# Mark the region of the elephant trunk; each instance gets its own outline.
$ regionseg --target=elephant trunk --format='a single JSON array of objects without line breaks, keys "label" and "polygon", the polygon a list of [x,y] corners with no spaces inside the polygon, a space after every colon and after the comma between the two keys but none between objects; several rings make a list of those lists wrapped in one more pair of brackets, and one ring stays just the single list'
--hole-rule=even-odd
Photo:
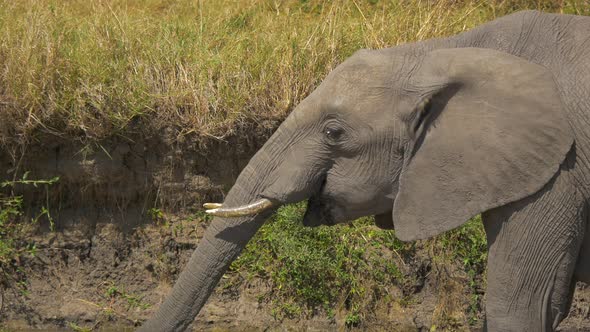
[{"label": "elephant trunk", "polygon": [[[206,231],[197,248],[192,255],[187,265],[181,273],[171,292],[157,312],[139,331],[184,331],[192,322],[203,306],[232,261],[237,257],[264,222],[276,208],[270,208],[256,215],[235,218],[214,218]],[[252,159],[240,175],[225,199],[224,206],[238,206],[258,201],[260,191],[265,184],[265,178],[276,163],[276,158],[271,158],[265,150],[269,144],[273,145],[273,138]]]}]

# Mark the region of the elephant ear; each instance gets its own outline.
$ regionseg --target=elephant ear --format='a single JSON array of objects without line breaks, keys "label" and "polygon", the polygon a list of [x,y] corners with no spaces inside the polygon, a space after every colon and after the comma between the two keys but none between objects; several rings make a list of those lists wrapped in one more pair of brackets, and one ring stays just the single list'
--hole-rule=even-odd
[{"label": "elephant ear", "polygon": [[479,213],[521,199],[538,191],[555,175],[573,143],[573,136],[552,74],[545,68],[508,54],[488,49],[468,48],[434,50],[427,54],[419,67],[414,69],[402,103],[413,111],[402,116],[412,137],[404,156],[404,164],[399,180],[399,189],[393,206],[393,221],[397,236],[406,241],[427,238],[457,227]]}]

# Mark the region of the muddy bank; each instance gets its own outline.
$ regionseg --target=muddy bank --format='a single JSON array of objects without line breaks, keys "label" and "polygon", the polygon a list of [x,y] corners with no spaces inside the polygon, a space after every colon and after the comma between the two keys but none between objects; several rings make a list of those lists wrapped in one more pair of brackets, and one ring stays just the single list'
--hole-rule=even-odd
[{"label": "muddy bank", "polygon": [[[4,291],[0,323],[14,328],[88,325],[92,321],[100,326],[112,321],[132,326],[152,312],[151,308],[163,298],[190,253],[195,247],[203,228],[191,215],[200,210],[203,201],[220,201],[248,161],[272,133],[278,123],[271,121],[262,121],[257,124],[245,124],[226,138],[217,138],[178,136],[174,130],[157,133],[150,137],[117,136],[97,143],[64,140],[57,136],[44,135],[29,145],[0,148],[0,172],[2,181],[17,181],[27,174],[27,179],[47,179],[59,177],[59,181],[49,187],[21,184],[2,188],[4,196],[23,196],[24,221],[40,216],[43,208],[49,209],[51,219],[44,214],[21,241],[21,246],[36,246],[34,258],[24,255],[11,263],[13,269],[3,272],[11,276],[1,280]],[[178,229],[180,225],[161,218],[161,211],[183,216],[184,220],[193,220],[185,227],[192,227],[186,234]],[[129,305],[121,309],[116,307],[118,297]]]},{"label": "muddy bank", "polygon": [[[59,176],[60,180],[47,193],[43,188],[21,185],[14,188],[16,194],[23,194],[28,215],[35,215],[41,206],[49,206],[56,228],[51,232],[48,218],[42,218],[26,240],[36,246],[35,256],[25,255],[19,259],[17,275],[3,281],[4,294],[0,322],[8,330],[43,329],[74,329],[118,330],[138,325],[152,314],[165,297],[207,226],[198,206],[204,201],[220,201],[248,160],[272,132],[274,122],[265,125],[245,127],[223,140],[210,139],[206,142],[176,137],[161,138],[119,137],[89,146],[79,142],[67,142],[54,137],[46,137],[20,151],[4,150],[0,156],[0,167],[5,179],[18,179],[27,171],[30,179],[43,179]],[[332,316],[320,311],[314,315],[298,319],[277,319],[266,295],[271,286],[268,280],[258,278],[247,280],[234,273],[227,273],[196,321],[195,330],[214,331],[306,330],[316,331],[354,329],[361,330],[428,331],[443,315],[446,320],[438,330],[479,330],[483,307],[475,316],[469,313],[474,299],[459,261],[453,266],[433,268],[431,253],[419,244],[416,255],[407,261],[402,273],[419,273],[419,286],[402,301],[383,300],[366,313],[358,326],[347,328],[344,315],[336,309]],[[565,330],[590,330],[589,315],[590,293],[580,284]],[[404,291],[393,286],[390,291],[397,298],[405,297]]]},{"label": "muddy bank", "polygon": [[[26,294],[14,288],[6,290],[4,309],[2,315],[3,324],[10,329],[39,328],[67,328],[82,327],[100,329],[115,325],[119,327],[133,327],[150,316],[168,293],[180,269],[186,262],[207,225],[199,220],[167,216],[167,225],[148,225],[126,233],[111,223],[97,223],[94,234],[90,237],[79,231],[63,231],[36,236],[32,239],[38,246],[37,254],[22,261],[27,281]],[[229,273],[225,276],[194,325],[196,330],[213,331],[237,331],[281,330],[308,331],[341,330],[345,328],[345,318],[338,313],[332,318],[322,312],[316,316],[293,320],[287,319],[279,320],[274,317],[268,298],[261,300],[268,291],[270,286],[267,280],[257,279],[244,282],[240,276]],[[437,300],[435,280],[428,279],[421,291],[413,296],[413,303],[405,307],[395,303],[385,303],[378,311],[368,313],[359,329],[380,330],[393,327],[401,331],[428,329]]]},{"label": "muddy bank", "polygon": [[277,120],[261,120],[260,123],[246,123],[224,138],[201,137],[194,135],[180,135],[178,130],[164,130],[147,137],[143,135],[117,135],[105,140],[88,142],[67,140],[45,134],[27,145],[0,147],[0,180],[19,180],[23,174],[28,173],[28,179],[48,179],[58,176],[59,180],[48,192],[30,185],[15,185],[14,194],[23,195],[29,215],[33,215],[40,205],[48,205],[54,217],[60,221],[56,226],[60,230],[75,225],[77,230],[93,227],[99,222],[110,222],[127,231],[152,221],[146,211],[153,207],[176,213],[190,213],[200,209],[200,203],[206,200],[221,200],[248,161],[272,133],[278,124]]},{"label": "muddy bank", "polygon": [[[111,223],[98,223],[94,235],[89,238],[79,231],[63,231],[33,238],[39,248],[37,255],[21,263],[27,275],[27,295],[12,288],[5,291],[4,308],[1,316],[3,325],[9,329],[46,329],[82,327],[108,331],[132,328],[150,316],[168,293],[180,269],[186,262],[207,225],[203,221],[168,216],[168,225],[147,225],[127,234]],[[297,320],[278,320],[273,316],[272,307],[267,300],[261,300],[270,286],[266,280],[257,279],[239,283],[240,277],[230,273],[225,276],[194,325],[194,329],[200,331],[338,331],[346,329],[344,316],[337,314],[330,318],[324,313]],[[480,321],[471,326],[466,324],[471,295],[465,288],[466,276],[457,269],[453,275],[442,280],[436,271],[427,271],[422,288],[412,295],[408,303],[402,306],[397,302],[384,301],[376,306],[378,310],[366,312],[362,324],[352,330],[429,331],[439,308],[452,298],[452,307],[446,307],[448,317],[453,318],[443,330],[480,330]],[[590,303],[590,292],[579,286],[572,309],[572,316],[566,322],[564,331],[587,331],[590,326],[588,322],[588,307]],[[425,250],[420,252],[410,264],[429,265],[429,258]]]}]

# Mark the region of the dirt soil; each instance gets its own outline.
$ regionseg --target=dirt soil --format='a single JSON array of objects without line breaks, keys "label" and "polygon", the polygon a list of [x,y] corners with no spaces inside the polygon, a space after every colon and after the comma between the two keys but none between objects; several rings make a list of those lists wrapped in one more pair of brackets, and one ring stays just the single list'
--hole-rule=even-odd
[{"label": "dirt soil", "polygon": [[[97,225],[95,234],[89,238],[78,231],[63,231],[35,237],[38,248],[37,255],[22,262],[27,278],[27,294],[13,288],[5,290],[2,323],[8,330],[45,329],[85,327],[101,330],[132,328],[151,315],[170,290],[174,279],[186,262],[207,224],[172,217],[167,225],[149,225],[127,234],[111,223],[102,223]],[[257,299],[268,290],[269,285],[263,280],[254,280],[237,286],[233,285],[236,276],[226,276],[196,320],[194,331],[345,331],[344,318],[338,315],[331,319],[324,315],[298,320],[275,320],[269,303]],[[424,287],[412,296],[412,302],[404,307],[396,303],[382,303],[382,310],[368,313],[363,324],[353,329],[375,331],[429,331],[439,303],[445,299],[445,291],[453,292],[462,279],[461,274],[443,284],[434,276],[426,278]],[[580,284],[577,291],[570,317],[563,324],[562,331],[590,331],[589,316],[590,292]],[[453,309],[457,323],[444,330],[480,330],[479,323],[469,327],[464,325],[468,298],[459,300],[459,310]]]},{"label": "dirt soil", "polygon": [[[211,140],[197,144],[187,138],[150,139],[146,138],[114,138],[101,144],[86,145],[80,142],[65,142],[53,137],[45,137],[25,149],[0,151],[0,173],[17,179],[26,171],[30,171],[29,178],[49,178],[57,175],[61,177],[49,196],[40,188],[17,187],[17,193],[23,194],[26,202],[43,202],[51,207],[56,224],[56,231],[50,231],[48,221],[42,221],[28,241],[36,243],[37,251],[35,257],[25,257],[17,263],[22,268],[17,277],[4,282],[1,301],[0,324],[7,330],[91,328],[116,331],[133,328],[152,315],[170,290],[175,279],[196,246],[207,225],[198,216],[198,208],[203,201],[222,201],[224,192],[230,187],[242,168],[270,134],[275,123],[240,129],[225,141]],[[362,325],[350,329],[376,331],[432,331],[432,325],[441,315],[447,317],[444,330],[481,330],[482,313],[471,326],[467,322],[470,300],[464,276],[456,266],[444,267],[444,273],[432,267],[427,250],[422,250],[410,263],[409,270],[424,270],[423,283],[405,304],[385,302],[365,314]],[[297,320],[278,320],[273,317],[271,305],[263,297],[271,286],[267,281],[258,279],[242,282],[243,278],[230,273],[224,277],[193,325],[196,331],[345,331],[344,316],[338,313],[332,318],[323,313]],[[590,331],[590,291],[583,285],[578,285],[570,316],[562,325],[562,331]],[[28,212],[32,215],[39,207],[31,203]],[[149,210],[156,205],[167,214],[159,215],[159,210]],[[167,137],[164,132],[157,137]]]}]

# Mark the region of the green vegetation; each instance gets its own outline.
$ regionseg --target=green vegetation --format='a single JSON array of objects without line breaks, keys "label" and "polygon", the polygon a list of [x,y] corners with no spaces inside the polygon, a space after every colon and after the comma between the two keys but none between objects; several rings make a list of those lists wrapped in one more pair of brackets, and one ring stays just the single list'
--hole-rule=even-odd
[{"label": "green vegetation", "polygon": [[[20,261],[24,255],[34,256],[36,252],[36,245],[27,240],[27,235],[42,217],[46,217],[49,222],[52,231],[54,228],[54,223],[49,211],[49,205],[47,204],[41,206],[40,210],[35,217],[27,221],[23,216],[24,200],[22,196],[16,195],[11,190],[8,194],[0,192],[0,285],[3,284],[11,285],[23,294],[27,294],[26,279]],[[16,186],[44,186],[46,197],[46,204],[49,199],[49,187],[57,182],[60,178],[56,177],[48,180],[34,180],[28,179],[28,172],[25,172],[21,180],[5,181],[0,183],[0,188],[12,189]]]},{"label": "green vegetation", "polygon": [[132,294],[119,287],[112,282],[107,288],[105,292],[105,297],[111,301],[115,301],[117,298],[121,299],[125,301],[127,305],[127,309],[134,308],[138,308],[143,310],[148,309],[151,305],[143,302],[139,296]]},{"label": "green vegetation", "polygon": [[[481,218],[482,217],[478,215],[463,226],[453,231],[444,234],[435,239],[429,241],[431,252],[437,268],[451,266],[457,262],[461,262],[465,274],[463,287],[459,287],[458,291],[468,292],[469,304],[467,311],[467,322],[474,325],[479,319],[485,286],[485,280],[487,253],[487,242]],[[441,308],[443,312],[439,319],[447,324],[456,322],[449,322],[454,319]],[[448,303],[448,301],[443,301],[442,305],[452,307],[457,305],[456,303]],[[466,296],[463,294],[451,294],[451,296]],[[458,300],[450,298],[451,302]],[[442,282],[448,282],[448,279]],[[448,290],[443,287],[444,291]]]},{"label": "green vegetation", "polygon": [[69,321],[68,326],[72,331],[79,332],[89,332],[93,330],[91,328],[83,327],[80,326],[75,323]]},{"label": "green vegetation", "polygon": [[203,137],[229,135],[243,121],[280,120],[336,65],[359,48],[379,48],[417,40],[457,33],[507,13],[526,8],[581,14],[590,13],[590,7],[585,0],[537,1],[514,0],[504,1],[467,0],[419,1],[341,0],[233,1],[159,0],[99,1],[22,1],[0,0],[0,144],[10,147],[26,144],[42,133],[90,141],[118,135],[161,133],[158,129],[166,127],[178,135],[192,134]]},{"label": "green vegetation", "polygon": [[[270,303],[277,318],[306,316],[323,309],[328,316],[333,316],[335,310],[342,315],[346,324],[353,326],[362,322],[363,315],[375,309],[374,305],[384,301],[397,302],[403,306],[411,304],[411,297],[420,277],[419,273],[405,267],[406,263],[413,259],[418,245],[431,248],[434,264],[441,268],[457,261],[463,262],[464,272],[469,276],[470,290],[475,296],[481,284],[481,276],[485,268],[485,236],[480,218],[474,219],[461,228],[430,241],[414,243],[403,243],[396,239],[393,232],[377,229],[370,218],[362,218],[349,225],[341,225],[330,227],[306,228],[300,223],[305,207],[301,204],[282,207],[274,217],[265,224],[249,244],[243,253],[230,267],[233,274],[250,281],[254,276],[271,281],[271,287],[267,294],[259,299]],[[470,317],[472,323],[477,319],[478,298],[473,305],[475,310]]]}]

